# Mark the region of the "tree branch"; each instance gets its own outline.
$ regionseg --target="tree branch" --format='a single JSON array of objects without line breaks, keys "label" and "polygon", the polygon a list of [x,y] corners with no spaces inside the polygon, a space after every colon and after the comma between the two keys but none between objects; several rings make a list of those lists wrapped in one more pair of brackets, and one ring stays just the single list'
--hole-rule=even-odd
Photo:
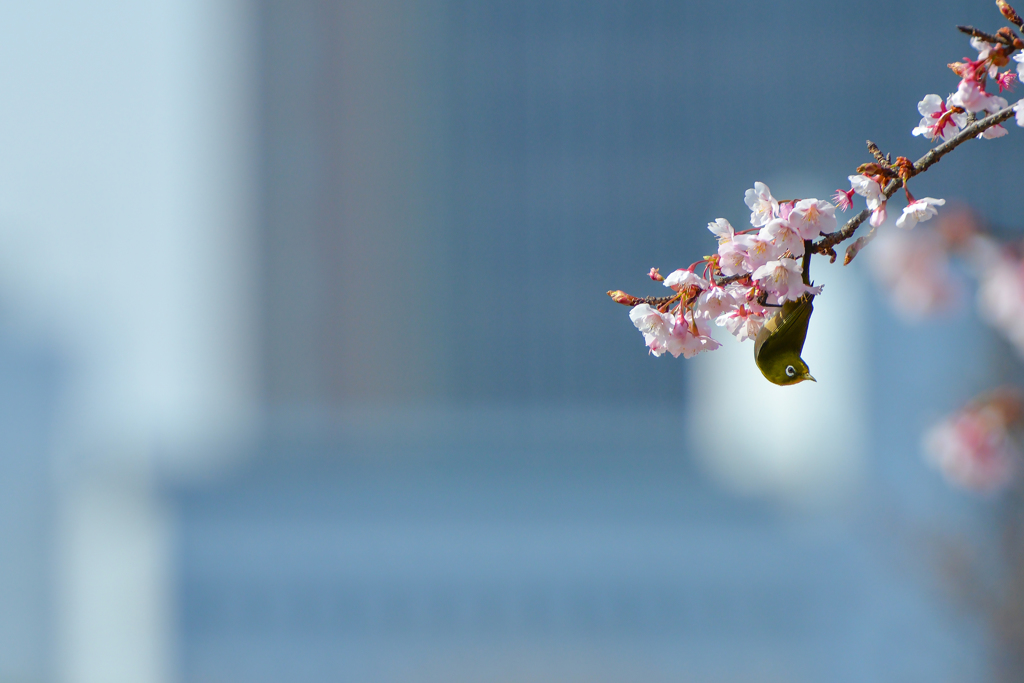
[{"label": "tree branch", "polygon": [[[913,177],[925,172],[947,154],[968,140],[973,139],[994,126],[1006,121],[1015,115],[1014,104],[1004,109],[972,123],[951,139],[933,148],[913,164]],[[809,262],[810,255],[815,253],[829,256],[830,262],[834,263],[837,257],[834,247],[839,244],[853,237],[860,225],[869,218],[870,213],[869,209],[864,209],[850,219],[840,230],[823,237],[816,243],[805,242],[807,251],[805,262]],[[653,297],[634,297],[620,293],[625,296],[616,298],[620,291],[607,293],[619,302],[629,306],[633,306],[644,303],[658,307],[668,303],[675,296]],[[900,178],[894,178],[887,183],[883,192],[888,200],[904,183]],[[736,275],[711,280],[719,286],[746,279],[751,274],[741,273]],[[877,158],[881,155],[876,146],[872,153]],[[849,263],[852,257],[848,256],[844,265]]]},{"label": "tree branch", "polygon": [[[914,176],[925,171],[954,149],[968,140],[975,138],[988,129],[1009,119],[1016,114],[1012,105],[968,126],[954,137],[932,149],[914,163]],[[869,210],[864,209],[848,221],[842,229],[824,237],[812,246],[814,253],[829,255],[833,263],[835,259],[834,247],[852,237],[858,228],[870,215]],[[883,190],[886,198],[891,197],[903,184],[901,179],[892,179]]]}]

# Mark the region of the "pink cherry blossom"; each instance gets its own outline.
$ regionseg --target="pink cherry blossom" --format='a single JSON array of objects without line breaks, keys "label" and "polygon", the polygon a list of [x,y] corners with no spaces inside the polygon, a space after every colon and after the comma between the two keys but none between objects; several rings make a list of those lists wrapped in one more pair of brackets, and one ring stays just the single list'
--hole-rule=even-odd
[{"label": "pink cherry blossom", "polygon": [[746,237],[741,235],[735,239],[727,242],[721,243],[718,250],[719,260],[719,267],[722,273],[727,276],[734,276],[749,272],[745,266],[748,256],[747,252],[748,240],[742,238]]},{"label": "pink cherry blossom", "polygon": [[670,340],[668,351],[675,357],[682,355],[688,359],[702,352],[715,350],[722,345],[710,335],[711,330],[709,321],[699,317],[693,317],[690,312],[686,310],[683,317],[676,319]]},{"label": "pink cherry blossom", "polygon": [[746,190],[744,201],[751,210],[751,224],[755,227],[761,227],[777,216],[779,209],[778,203],[772,196],[768,187],[763,183],[755,181],[754,188]]},{"label": "pink cherry blossom", "polygon": [[764,322],[764,316],[756,313],[746,306],[740,306],[719,316],[715,321],[717,325],[724,327],[740,341],[755,338],[762,327]]},{"label": "pink cherry blossom", "polygon": [[852,175],[848,177],[853,190],[857,194],[865,197],[869,209],[873,210],[886,201],[884,194],[881,187],[875,180],[864,175]]},{"label": "pink cherry blossom", "polygon": [[807,286],[802,279],[802,265],[798,260],[784,257],[777,260],[770,261],[752,273],[752,278],[761,284],[763,289],[776,297],[779,303],[789,300],[794,301],[805,293],[809,291],[815,294],[820,293],[820,288]]},{"label": "pink cherry blossom", "polygon": [[637,328],[643,335],[651,354],[659,356],[666,350],[670,334],[675,324],[672,317],[659,311],[648,304],[644,303],[633,307],[629,314],[630,319]]},{"label": "pink cherry blossom", "polygon": [[759,234],[757,235],[747,235],[737,236],[737,241],[743,240],[746,250],[746,257],[744,263],[744,272],[752,272],[769,261],[776,258],[782,254],[784,250],[780,248],[770,240],[764,238]]},{"label": "pink cherry blossom", "polygon": [[953,137],[962,128],[967,125],[967,115],[963,113],[954,113],[948,110],[946,103],[937,95],[929,93],[918,105],[918,109],[923,117],[917,127],[913,129],[912,134],[916,136],[923,135],[932,141],[939,139],[945,141]]},{"label": "pink cherry blossom", "polygon": [[779,254],[789,251],[792,256],[797,257],[804,255],[804,245],[802,236],[795,230],[790,222],[781,218],[772,220],[759,231],[758,236],[760,240],[774,244]]},{"label": "pink cherry blossom", "polygon": [[1009,133],[1006,128],[1000,124],[996,124],[983,131],[978,137],[986,139],[993,139],[1001,137]]},{"label": "pink cherry blossom", "polygon": [[781,203],[779,207],[778,215],[776,217],[788,221],[795,205],[794,200],[789,202]]},{"label": "pink cherry blossom", "polygon": [[823,234],[829,234],[835,231],[837,223],[834,213],[836,207],[827,201],[812,199],[799,200],[795,205],[789,219],[793,228],[803,240],[812,240]]},{"label": "pink cherry blossom", "polygon": [[885,221],[887,217],[887,210],[886,203],[884,200],[872,210],[869,220],[869,224],[873,227],[876,228],[882,225]]},{"label": "pink cherry blossom", "polygon": [[847,210],[852,207],[852,197],[855,191],[852,187],[851,189],[845,191],[837,188],[836,192],[832,198],[838,208],[845,212]]},{"label": "pink cherry blossom", "polygon": [[[997,51],[997,45],[982,40],[976,37],[972,37],[970,43],[975,49],[979,51],[978,62],[973,62],[976,64],[983,62],[989,62],[987,69],[988,76],[994,77],[998,71],[998,67],[994,62],[993,53]],[[1002,57],[1002,63],[1005,63],[1005,57]]]},{"label": "pink cherry blossom", "polygon": [[720,347],[720,343],[710,337],[706,322],[695,320],[686,313],[682,318],[668,313],[663,313],[648,304],[639,304],[630,310],[630,319],[641,332],[652,355],[659,356],[666,352],[676,357],[682,355],[688,359],[701,352],[713,350]]},{"label": "pink cherry blossom", "polygon": [[658,268],[654,268],[652,267],[647,275],[653,280],[659,282],[664,281],[665,278],[660,273]]},{"label": "pink cherry blossom", "polygon": [[904,208],[902,214],[896,221],[896,226],[900,228],[911,229],[918,223],[929,220],[938,213],[935,207],[945,205],[945,200],[928,197],[924,197],[909,204]]},{"label": "pink cherry blossom", "polygon": [[962,107],[968,112],[975,113],[983,111],[995,111],[1003,107],[997,106],[1000,100],[1004,101],[1003,108],[1006,101],[986,92],[979,82],[964,77],[959,83],[957,92],[950,96],[949,101],[950,105]]},{"label": "pink cherry blossom", "polygon": [[1015,119],[1018,126],[1024,127],[1024,98],[1023,100],[1018,101],[1014,107],[1015,115]]},{"label": "pink cherry blossom", "polygon": [[1009,483],[1017,467],[1021,454],[1009,432],[1005,417],[999,409],[990,405],[982,405],[965,408],[931,428],[924,436],[924,444],[927,457],[951,483],[973,490],[990,491],[1001,489]]},{"label": "pink cherry blossom", "polygon": [[889,231],[880,233],[870,250],[865,251],[868,265],[884,291],[888,293],[893,308],[905,319],[915,321],[951,308],[962,302],[964,297],[964,286],[952,270],[949,255],[940,238],[934,231],[919,232],[913,236],[903,231]]},{"label": "pink cherry blossom", "polygon": [[724,218],[719,218],[708,224],[708,228],[718,239],[720,245],[732,240],[735,234],[733,226]]},{"label": "pink cherry blossom", "polygon": [[979,277],[978,300],[978,308],[980,316],[1004,335],[1015,347],[1020,355],[1024,356],[1024,265],[1016,258],[1007,253],[1003,253],[997,245],[987,238],[979,238],[974,241],[972,260]]},{"label": "pink cherry blossom", "polygon": [[1012,90],[1016,81],[1018,80],[1018,75],[1008,71],[998,75],[996,79],[998,87],[1000,92]]},{"label": "pink cherry blossom", "polygon": [[700,294],[695,306],[695,316],[707,320],[714,320],[725,313],[737,307],[741,302],[737,301],[730,290],[720,286],[714,285]]},{"label": "pink cherry blossom", "polygon": [[1021,80],[1024,80],[1024,52],[1019,52],[1013,56],[1013,59],[1018,62],[1017,71],[1018,71],[1018,75]]},{"label": "pink cherry blossom", "polygon": [[745,307],[754,314],[764,316],[766,311],[766,308],[757,303],[757,299],[759,295],[759,289],[755,286],[750,286],[739,283],[733,283],[727,286],[727,289],[738,303]]},{"label": "pink cherry blossom", "polygon": [[694,286],[700,289],[706,289],[710,283],[706,280],[698,276],[693,272],[687,269],[678,269],[664,279],[664,285],[678,292],[688,287]]}]

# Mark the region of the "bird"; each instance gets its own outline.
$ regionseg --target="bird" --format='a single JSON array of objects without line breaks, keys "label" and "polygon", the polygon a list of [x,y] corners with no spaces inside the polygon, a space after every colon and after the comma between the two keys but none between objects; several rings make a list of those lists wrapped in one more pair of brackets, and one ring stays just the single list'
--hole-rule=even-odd
[{"label": "bird", "polygon": [[807,293],[796,300],[784,302],[780,311],[765,322],[755,339],[754,352],[755,363],[765,377],[775,385],[791,385],[807,380],[815,381],[801,355],[813,306],[813,295]]}]

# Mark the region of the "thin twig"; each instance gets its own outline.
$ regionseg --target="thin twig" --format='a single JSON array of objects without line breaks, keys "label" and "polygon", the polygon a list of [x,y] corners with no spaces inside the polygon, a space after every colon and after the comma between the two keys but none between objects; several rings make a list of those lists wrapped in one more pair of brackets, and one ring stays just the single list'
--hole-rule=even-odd
[{"label": "thin twig", "polygon": [[[1015,115],[1014,105],[972,123],[951,139],[933,148],[913,164],[914,176],[924,173],[944,156],[963,143],[976,137],[988,129],[1009,119]],[[851,238],[859,227],[870,216],[869,209],[864,209],[854,216],[839,230],[823,237],[817,242],[812,244],[808,243],[809,252],[830,256],[830,262],[835,262],[836,258],[835,246]],[[657,308],[675,299],[678,295],[660,297],[631,297],[631,302],[620,302],[631,306],[645,303]],[[904,184],[900,178],[894,178],[887,183],[883,191],[887,200]],[[721,286],[750,277],[750,273],[741,273],[713,280],[717,286]],[[879,157],[882,153],[872,150],[873,156]],[[869,149],[874,145],[869,142]]]},{"label": "thin twig", "polygon": [[[954,137],[932,149],[914,163],[915,175],[921,174],[958,146],[982,133],[990,128],[1007,120],[1015,115],[1014,106],[1009,106],[968,126]],[[814,253],[825,254],[834,253],[835,246],[851,238],[859,226],[870,216],[870,210],[864,209],[848,221],[842,229],[824,237],[812,246]],[[903,184],[899,178],[889,181],[884,190],[885,197],[890,198]]]},{"label": "thin twig", "polygon": [[987,33],[969,25],[965,26],[958,24],[957,29],[963,33],[980,39],[991,44],[1001,44],[1005,42],[995,35]]}]

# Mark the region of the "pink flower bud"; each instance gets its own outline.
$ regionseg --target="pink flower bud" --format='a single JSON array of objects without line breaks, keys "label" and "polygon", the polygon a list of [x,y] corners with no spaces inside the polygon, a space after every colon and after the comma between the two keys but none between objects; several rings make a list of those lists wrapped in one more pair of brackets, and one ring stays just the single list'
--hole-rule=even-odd
[{"label": "pink flower bud", "polygon": [[832,198],[838,208],[845,212],[848,209],[852,206],[852,197],[856,191],[852,188],[850,190],[846,191],[839,189],[838,188]]}]

